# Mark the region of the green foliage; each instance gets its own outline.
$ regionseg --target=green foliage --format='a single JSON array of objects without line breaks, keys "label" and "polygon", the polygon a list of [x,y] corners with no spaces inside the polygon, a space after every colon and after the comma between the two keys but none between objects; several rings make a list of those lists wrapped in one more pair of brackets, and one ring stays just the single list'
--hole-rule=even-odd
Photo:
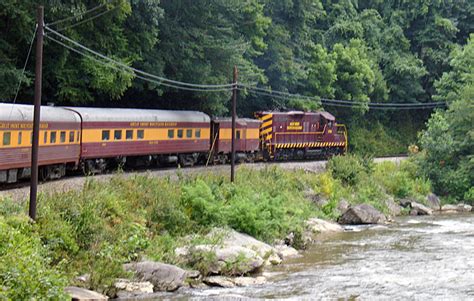
[{"label": "green foliage", "polygon": [[36,234],[34,228],[26,217],[20,218],[16,217],[17,216],[6,218],[0,215],[0,299],[5,300],[17,300],[46,299],[53,300],[66,299],[67,297],[63,290],[67,283],[64,275],[60,272],[61,268],[59,267],[51,269],[47,251],[42,246],[40,239]]},{"label": "green foliage", "polygon": [[363,158],[352,155],[347,155],[345,156],[337,156],[333,157],[329,160],[327,164],[327,168],[331,173],[334,178],[341,180],[344,184],[349,185],[356,185],[366,173],[367,171],[363,163]]}]

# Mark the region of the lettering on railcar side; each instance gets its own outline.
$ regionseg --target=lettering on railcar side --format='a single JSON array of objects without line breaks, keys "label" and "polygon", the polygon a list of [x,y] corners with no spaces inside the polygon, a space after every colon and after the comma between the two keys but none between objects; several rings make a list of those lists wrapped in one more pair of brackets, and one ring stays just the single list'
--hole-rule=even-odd
[{"label": "lettering on railcar side", "polygon": [[[33,123],[12,123],[0,122],[0,128],[3,129],[32,129],[33,127]],[[40,126],[41,129],[47,129],[49,128],[49,124],[47,123],[41,123]]]},{"label": "lettering on railcar side", "polygon": [[302,130],[303,127],[302,126],[300,122],[289,122],[291,123],[287,126],[287,130]]},{"label": "lettering on railcar side", "polygon": [[130,126],[133,127],[172,127],[177,126],[177,122],[130,122]]}]

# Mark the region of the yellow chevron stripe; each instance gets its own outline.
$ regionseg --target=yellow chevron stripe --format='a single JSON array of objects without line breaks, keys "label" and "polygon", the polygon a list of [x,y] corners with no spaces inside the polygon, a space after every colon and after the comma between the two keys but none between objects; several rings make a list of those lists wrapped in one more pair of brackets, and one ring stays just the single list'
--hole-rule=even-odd
[{"label": "yellow chevron stripe", "polygon": [[272,125],[272,120],[268,120],[270,121],[263,122],[261,126],[261,128],[265,128]]},{"label": "yellow chevron stripe", "polygon": [[266,121],[272,118],[272,114],[268,114],[261,117],[261,119],[262,121]]},{"label": "yellow chevron stripe", "polygon": [[260,135],[264,135],[270,133],[272,130],[271,126],[270,128],[265,129],[260,132]]}]

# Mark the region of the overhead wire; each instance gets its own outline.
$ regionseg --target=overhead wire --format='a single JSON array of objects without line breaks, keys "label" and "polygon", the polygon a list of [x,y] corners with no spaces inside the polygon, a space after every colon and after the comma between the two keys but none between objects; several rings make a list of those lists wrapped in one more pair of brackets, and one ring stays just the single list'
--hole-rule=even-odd
[{"label": "overhead wire", "polygon": [[[297,94],[280,91],[277,91],[265,88],[255,87],[243,84],[239,84],[239,86],[249,90],[254,90],[263,92],[273,97],[275,93],[282,96],[303,98],[305,99],[322,101],[338,103],[345,104],[359,104],[359,102],[344,100],[321,98],[314,97]],[[402,106],[400,107],[409,106],[431,105],[442,106],[447,105],[443,102],[418,103],[385,103],[371,102],[370,105],[377,106]]]},{"label": "overhead wire", "polygon": [[87,22],[91,21],[104,15],[117,9],[118,7],[117,5],[116,7],[106,10],[93,16],[86,19],[80,21],[76,23],[56,29],[57,32],[63,31],[67,29],[73,28],[77,26],[81,25]]},{"label": "overhead wire", "polygon": [[[321,102],[321,104],[339,107],[354,108],[360,107],[364,107],[364,103],[357,102],[343,101],[339,102],[339,100],[321,99],[316,97],[312,97],[278,91],[281,93],[273,94],[249,89],[249,92],[259,95],[271,97],[279,99],[303,98],[307,99]],[[429,103],[409,104],[409,106],[380,106],[380,103],[366,103],[369,109],[389,110],[404,109],[431,109],[439,107],[445,106],[445,102],[441,102],[437,103]],[[245,89],[239,88],[240,91]]]},{"label": "overhead wire", "polygon": [[66,22],[72,20],[76,19],[84,15],[95,11],[105,6],[111,2],[111,1],[106,2],[108,3],[104,3],[96,6],[79,14],[75,15],[62,19],[49,23],[45,24],[48,26],[51,26]]},{"label": "overhead wire", "polygon": [[53,34],[84,50],[101,58],[110,62],[118,65],[124,68],[135,72],[155,79],[159,81],[177,85],[178,86],[185,86],[189,87],[206,89],[207,88],[213,89],[222,88],[234,88],[235,84],[217,84],[219,85],[211,84],[197,84],[178,81],[169,79],[152,74],[146,72],[129,66],[122,62],[118,61],[106,56],[83,45],[52,29],[47,26],[44,27],[48,32]]},{"label": "overhead wire", "polygon": [[171,84],[155,80],[142,76],[136,74],[131,70],[126,69],[113,64],[109,64],[89,54],[85,53],[62,42],[48,35],[44,36],[50,40],[64,47],[69,50],[74,52],[80,55],[91,59],[98,63],[113,69],[120,72],[129,72],[133,73],[135,77],[155,84],[187,91],[204,92],[229,92],[233,89],[226,89],[222,88],[210,89],[211,88],[203,89],[178,86]]}]

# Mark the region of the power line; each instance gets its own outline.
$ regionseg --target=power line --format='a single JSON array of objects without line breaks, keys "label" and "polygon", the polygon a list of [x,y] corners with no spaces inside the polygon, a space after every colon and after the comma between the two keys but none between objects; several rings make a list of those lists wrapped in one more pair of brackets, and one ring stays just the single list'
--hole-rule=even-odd
[{"label": "power line", "polygon": [[55,30],[59,31],[57,32],[63,31],[67,29],[73,28],[80,25],[93,20],[102,16],[117,9],[118,7],[119,6],[114,7],[114,8],[106,10],[91,17],[80,21],[71,25],[65,26],[61,28]]},{"label": "power line", "polygon": [[47,26],[51,26],[55,25],[72,20],[76,19],[84,15],[97,10],[107,5],[107,4],[111,2],[109,0],[107,3],[101,4],[90,9],[85,11],[85,12],[72,16],[66,18],[53,22],[46,24]]},{"label": "power line", "polygon": [[[120,72],[133,72],[130,70],[124,70],[124,68],[119,67],[115,65],[111,65],[91,55],[87,54],[64,43],[50,36],[46,35],[45,37],[50,40],[80,55],[91,59],[98,63],[113,69]],[[224,91],[229,92],[233,89],[226,89],[222,88],[210,89],[209,88],[205,89],[194,88],[177,86],[172,84],[165,83],[135,74],[134,75],[135,77],[143,80],[149,82],[159,85],[161,85],[182,90],[200,92],[222,92]]]},{"label": "power line", "polygon": [[[345,103],[334,102],[335,100],[321,99],[315,98],[282,92],[289,95],[283,96],[285,95],[274,95],[270,93],[262,92],[252,90],[248,90],[252,93],[259,95],[271,97],[279,99],[289,99],[297,97],[301,97],[305,98],[309,100],[320,101],[322,104],[327,105],[338,107],[355,108],[364,106],[365,103],[344,101]],[[384,106],[376,105],[379,103],[367,103],[368,109],[390,110],[405,109],[403,110],[411,109],[415,110],[416,109],[431,109],[446,105],[442,102],[436,105],[430,104],[432,105],[427,105],[422,103],[403,107],[397,106]],[[240,90],[244,89],[239,88]]]},{"label": "power line", "polygon": [[110,62],[118,65],[124,68],[132,71],[155,79],[161,82],[165,82],[181,86],[185,86],[190,87],[206,89],[207,88],[213,89],[220,88],[234,88],[234,84],[221,84],[217,85],[205,84],[196,84],[177,81],[154,75],[138,69],[129,66],[119,61],[117,61],[106,56],[83,45],[63,35],[45,25],[46,30],[62,39],[67,41],[84,50],[97,56]]},{"label": "power line", "polygon": [[[321,102],[325,102],[327,104],[339,104],[340,108],[341,106],[346,105],[345,107],[349,107],[354,105],[359,106],[363,105],[362,103],[354,101],[341,100],[313,97],[279,91],[274,91],[269,89],[254,87],[243,84],[239,84],[240,87],[243,87],[253,93],[257,94],[281,99],[300,98]],[[417,103],[379,103],[369,102],[367,105],[371,108],[375,109],[378,108],[393,108],[391,107],[398,108],[396,107],[402,108],[411,107],[415,109],[420,107],[427,108],[433,108],[447,105],[443,102]],[[239,89],[243,90],[242,88]]]}]

